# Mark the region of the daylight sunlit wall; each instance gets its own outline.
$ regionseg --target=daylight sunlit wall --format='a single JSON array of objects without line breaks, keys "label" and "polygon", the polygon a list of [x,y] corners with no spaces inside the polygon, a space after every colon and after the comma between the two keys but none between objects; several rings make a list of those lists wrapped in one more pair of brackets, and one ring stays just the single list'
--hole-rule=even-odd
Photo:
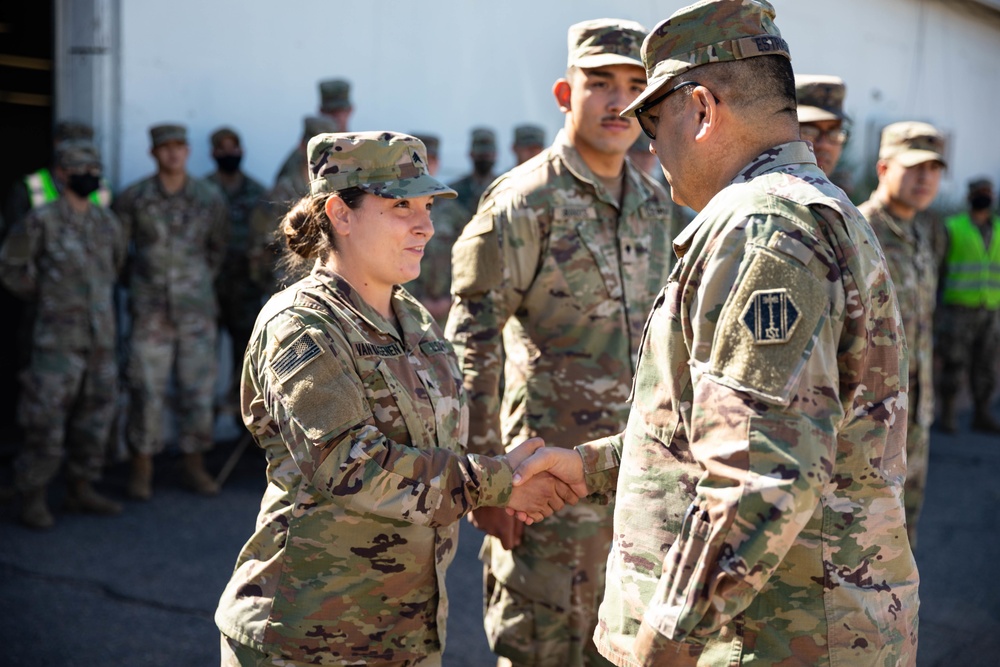
[{"label": "daylight sunlit wall", "polygon": [[[267,183],[300,134],[302,117],[318,110],[317,80],[341,76],[353,81],[354,128],[438,133],[442,138],[442,176],[454,178],[468,170],[468,133],[476,124],[494,128],[499,138],[498,170],[513,166],[509,148],[513,126],[526,121],[543,125],[550,139],[563,123],[549,90],[566,66],[566,28],[573,22],[606,15],[638,20],[649,28],[687,2],[676,0],[425,0],[416,3],[397,0],[170,0],[120,0],[120,186],[151,172],[153,165],[148,153],[148,125],[175,120],[188,125],[192,147],[191,172],[201,175],[211,170],[207,136],[219,125],[230,124],[243,134],[248,172]],[[796,72],[838,74],[848,82],[847,109],[856,127],[847,158],[857,168],[859,181],[873,158],[880,126],[906,117],[933,122],[952,135],[951,169],[943,185],[943,197],[958,198],[968,177],[983,173],[1000,180],[1000,144],[994,121],[1000,105],[1000,16],[982,10],[970,11],[964,3],[935,0],[774,0],[778,24],[791,47]]]}]

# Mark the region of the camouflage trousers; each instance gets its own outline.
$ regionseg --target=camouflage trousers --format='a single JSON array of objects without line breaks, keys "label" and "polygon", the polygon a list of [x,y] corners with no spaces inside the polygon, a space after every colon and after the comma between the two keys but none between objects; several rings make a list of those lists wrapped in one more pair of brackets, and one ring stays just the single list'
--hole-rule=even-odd
[{"label": "camouflage trousers", "polygon": [[217,330],[215,318],[210,315],[187,313],[172,318],[162,312],[138,313],[133,320],[127,371],[130,399],[126,433],[129,447],[133,453],[154,455],[164,449],[163,430],[168,384],[173,373],[176,383],[176,411],[179,449],[184,453],[204,452],[211,449],[214,417],[213,402],[217,368],[216,345]]},{"label": "camouflage trousers", "polygon": [[917,524],[924,500],[928,466],[930,437],[927,425],[921,423],[917,410],[911,410],[909,419],[906,442],[907,464],[906,478],[904,484],[904,506],[907,532],[911,548],[915,548],[917,541]]},{"label": "camouflage trousers", "polygon": [[100,477],[105,458],[105,447],[115,414],[117,387],[116,357],[113,349],[99,348],[83,350],[44,349],[36,348],[31,351],[29,366],[21,373],[22,393],[19,405],[19,422],[24,430],[24,448],[15,461],[16,483],[20,491],[45,485],[55,476],[64,457],[68,452],[68,473],[72,477],[95,481]]},{"label": "camouflage trousers", "polygon": [[612,665],[597,652],[593,639],[599,606],[603,597],[608,553],[611,545],[613,507],[581,502],[575,506],[567,506],[543,522],[525,527],[521,545],[512,551],[504,551],[499,539],[487,536],[480,557],[484,564],[484,624],[491,650],[519,667],[603,667]]},{"label": "camouflage trousers", "polygon": [[[221,639],[221,667],[303,667],[321,664],[328,664],[322,662],[322,656],[309,655],[307,662],[277,656],[259,651],[222,634]],[[382,667],[442,667],[441,654],[432,654],[419,661],[400,661],[382,662],[376,663]]]},{"label": "camouflage trousers", "polygon": [[964,376],[968,375],[972,396],[977,404],[988,403],[995,387],[994,375],[1000,344],[1000,311],[950,305],[939,308],[936,313],[938,333],[937,350],[942,362],[938,385],[942,396],[954,396],[958,391]]}]

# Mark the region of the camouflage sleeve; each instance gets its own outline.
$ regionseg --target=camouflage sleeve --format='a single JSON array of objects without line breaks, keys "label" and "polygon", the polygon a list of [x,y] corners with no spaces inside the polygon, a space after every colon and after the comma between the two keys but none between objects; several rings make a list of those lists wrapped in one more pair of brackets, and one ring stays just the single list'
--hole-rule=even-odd
[{"label": "camouflage sleeve", "polygon": [[29,300],[34,298],[36,290],[37,274],[36,258],[42,241],[41,236],[43,227],[33,214],[29,214],[13,225],[0,248],[0,283],[18,298]]},{"label": "camouflage sleeve", "polygon": [[692,361],[691,451],[703,472],[677,538],[665,555],[661,577],[645,614],[640,636],[649,639],[703,643],[745,609],[768,581],[816,510],[822,488],[831,482],[831,463],[836,457],[836,428],[843,416],[838,369],[838,331],[843,325],[845,291],[839,276],[826,277],[831,257],[818,258],[807,245],[778,231],[765,245],[746,244],[738,230],[707,261],[704,275],[712,278],[701,283],[692,321],[706,321],[707,313],[718,312],[715,332],[698,332],[691,348],[711,350],[711,358]]},{"label": "camouflage sleeve", "polygon": [[603,503],[610,502],[616,491],[623,441],[622,433],[614,436],[603,438],[576,446],[576,450],[581,456],[590,500]]},{"label": "camouflage sleeve", "polygon": [[279,331],[273,343],[255,344],[256,382],[265,407],[300,471],[322,495],[355,511],[430,526],[448,525],[482,504],[503,505],[509,500],[513,473],[507,460],[459,454],[443,449],[424,450],[402,445],[389,439],[376,427],[362,380],[353,364],[349,344],[338,327],[299,323],[292,315],[269,322],[269,332]]},{"label": "camouflage sleeve", "polygon": [[111,239],[112,247],[112,254],[116,275],[120,275],[124,267],[126,257],[127,249],[125,233],[120,218],[110,209],[104,209],[111,220],[111,226],[114,231],[113,239]]},{"label": "camouflage sleeve", "polygon": [[470,415],[469,450],[490,455],[502,454],[504,450],[500,427],[500,384],[503,368],[502,329],[520,303],[521,297],[529,288],[537,266],[540,249],[537,228],[531,213],[508,198],[506,203],[485,199],[479,212],[466,226],[452,250],[452,285],[453,303],[446,327],[446,335],[454,345],[469,396]]}]

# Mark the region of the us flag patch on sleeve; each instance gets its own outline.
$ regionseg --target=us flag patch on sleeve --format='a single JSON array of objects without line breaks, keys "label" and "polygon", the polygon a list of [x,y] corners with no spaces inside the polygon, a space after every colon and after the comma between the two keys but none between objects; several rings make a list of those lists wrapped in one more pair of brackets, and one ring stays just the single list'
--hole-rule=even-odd
[{"label": "us flag patch on sleeve", "polygon": [[280,383],[289,378],[324,353],[324,349],[318,345],[308,332],[304,331],[277,357],[269,365]]}]

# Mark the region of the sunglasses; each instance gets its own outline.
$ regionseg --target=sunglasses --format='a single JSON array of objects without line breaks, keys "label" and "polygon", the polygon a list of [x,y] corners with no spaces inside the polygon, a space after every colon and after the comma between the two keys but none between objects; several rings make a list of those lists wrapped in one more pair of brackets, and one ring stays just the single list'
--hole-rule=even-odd
[{"label": "sunglasses", "polygon": [[687,81],[676,85],[661,95],[656,97],[640,106],[636,108],[635,115],[644,134],[652,140],[656,139],[656,125],[659,117],[650,117],[648,113],[668,97],[675,92],[686,86],[692,85],[697,86],[702,85],[694,81]]}]

